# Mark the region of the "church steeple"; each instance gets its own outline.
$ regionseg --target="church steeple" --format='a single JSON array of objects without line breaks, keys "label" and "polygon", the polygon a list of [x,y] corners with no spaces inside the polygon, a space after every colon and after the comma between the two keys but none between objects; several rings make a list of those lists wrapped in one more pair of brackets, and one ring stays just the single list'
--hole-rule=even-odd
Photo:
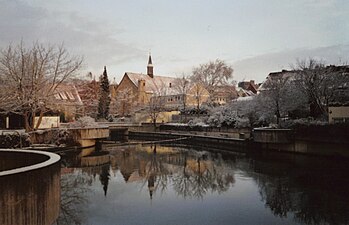
[{"label": "church steeple", "polygon": [[149,56],[147,68],[147,75],[151,77],[152,79],[154,75],[153,72],[153,68],[151,54],[149,54]]}]

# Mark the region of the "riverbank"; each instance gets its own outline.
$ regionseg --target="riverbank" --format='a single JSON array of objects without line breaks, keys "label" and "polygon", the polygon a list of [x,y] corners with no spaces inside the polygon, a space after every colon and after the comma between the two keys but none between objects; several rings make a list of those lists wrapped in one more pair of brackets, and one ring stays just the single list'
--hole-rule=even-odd
[{"label": "riverbank", "polygon": [[231,135],[218,132],[188,131],[190,132],[178,131],[162,131],[158,132],[140,131],[129,131],[128,136],[130,139],[151,140],[167,140],[171,139],[188,138],[180,141],[180,143],[199,146],[201,147],[218,148],[223,150],[244,152],[253,151],[272,151],[292,153],[336,157],[342,157],[349,158],[349,139],[345,138],[346,133],[343,133],[346,128],[340,128],[342,133],[335,138],[336,131],[339,130],[331,129],[329,130],[323,129],[323,131],[316,134],[314,128],[308,129],[300,129],[302,130],[280,129],[255,129],[252,133],[252,137],[248,138],[240,132],[240,138],[232,138],[237,134]]}]

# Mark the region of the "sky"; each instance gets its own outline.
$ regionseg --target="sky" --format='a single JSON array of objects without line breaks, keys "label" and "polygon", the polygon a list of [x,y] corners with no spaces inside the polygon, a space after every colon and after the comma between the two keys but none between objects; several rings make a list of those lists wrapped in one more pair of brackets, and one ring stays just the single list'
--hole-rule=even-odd
[{"label": "sky", "polygon": [[178,76],[191,73],[192,68],[219,58],[234,68],[233,76],[236,81],[253,79],[261,83],[270,72],[293,68],[297,61],[311,57],[324,61],[329,64],[341,64],[349,62],[349,0],[343,0],[175,0],[130,0],[126,1],[112,0],[22,0],[0,0],[0,48],[4,48],[10,44],[18,44],[22,39],[27,46],[35,41],[58,45],[63,43],[71,54],[84,56],[84,61],[81,76],[86,77],[87,72],[92,72],[97,78],[103,71],[103,66],[107,67],[109,77],[119,83],[125,72],[135,72],[146,73],[147,59],[151,51],[155,75]]}]

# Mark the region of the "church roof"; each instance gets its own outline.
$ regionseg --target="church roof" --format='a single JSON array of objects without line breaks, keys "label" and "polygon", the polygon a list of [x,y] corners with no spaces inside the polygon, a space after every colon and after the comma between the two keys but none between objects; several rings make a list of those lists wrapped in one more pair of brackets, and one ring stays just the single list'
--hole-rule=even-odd
[{"label": "church roof", "polygon": [[138,73],[127,72],[125,73],[136,87],[138,87],[138,81],[140,80],[144,80],[145,82],[145,91],[149,93],[158,93],[161,95],[176,95],[180,94],[177,87],[176,88],[177,78],[171,77],[154,75],[154,77],[153,78],[146,74]]}]

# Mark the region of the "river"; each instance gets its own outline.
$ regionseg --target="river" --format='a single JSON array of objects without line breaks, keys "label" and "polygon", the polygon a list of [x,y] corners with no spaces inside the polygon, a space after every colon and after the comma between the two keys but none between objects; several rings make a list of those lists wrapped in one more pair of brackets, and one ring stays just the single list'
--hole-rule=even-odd
[{"label": "river", "polygon": [[251,154],[231,153],[186,147],[180,147],[157,145],[131,145],[108,148],[111,158],[110,164],[93,167],[79,167],[79,158],[72,154],[64,156],[62,160],[62,210],[57,224],[115,225],[145,225],[149,224],[184,225],[267,224],[349,224],[349,164],[347,160],[278,153],[255,153]]}]

